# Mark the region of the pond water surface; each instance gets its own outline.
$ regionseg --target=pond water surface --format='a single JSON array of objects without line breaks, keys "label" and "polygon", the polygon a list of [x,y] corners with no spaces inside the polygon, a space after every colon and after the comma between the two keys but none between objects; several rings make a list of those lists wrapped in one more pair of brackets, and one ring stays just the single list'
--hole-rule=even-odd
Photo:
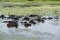
[{"label": "pond water surface", "polygon": [[45,23],[39,23],[35,25],[30,26],[32,27],[26,28],[22,25],[19,23],[19,28],[15,29],[16,28],[9,28],[11,29],[7,28],[6,24],[8,23],[3,23],[1,22],[7,19],[2,20],[1,18],[0,20],[0,40],[60,40],[60,19],[55,19],[49,20],[45,20]]}]

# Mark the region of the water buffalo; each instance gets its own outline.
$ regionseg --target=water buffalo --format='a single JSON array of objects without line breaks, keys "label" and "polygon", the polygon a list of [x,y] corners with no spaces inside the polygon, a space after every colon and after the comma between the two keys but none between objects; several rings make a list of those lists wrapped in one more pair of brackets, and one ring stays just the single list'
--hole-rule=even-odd
[{"label": "water buffalo", "polygon": [[52,17],[48,17],[49,20],[54,19]]},{"label": "water buffalo", "polygon": [[20,16],[12,15],[8,15],[10,16],[6,18],[8,19],[19,20],[19,18],[22,18]]},{"label": "water buffalo", "polygon": [[18,18],[24,17],[22,16],[15,16]]},{"label": "water buffalo", "polygon": [[18,28],[18,23],[14,21],[8,21],[7,27],[10,28],[14,27],[17,28]]},{"label": "water buffalo", "polygon": [[42,19],[46,20],[47,18],[46,17],[42,17]]},{"label": "water buffalo", "polygon": [[44,19],[39,16],[34,20],[38,22],[38,23],[41,22],[43,23],[44,21]]},{"label": "water buffalo", "polygon": [[28,17],[24,17],[23,20],[29,21],[31,19]]},{"label": "water buffalo", "polygon": [[36,17],[40,15],[35,15],[31,14],[31,15],[28,16],[31,17]]},{"label": "water buffalo", "polygon": [[10,16],[6,18],[8,19],[11,19],[15,17],[15,15],[8,15]]},{"label": "water buffalo", "polygon": [[35,25],[37,23],[32,20],[29,21],[30,24],[34,24]]},{"label": "water buffalo", "polygon": [[42,19],[41,22],[44,23],[45,21],[46,20]]},{"label": "water buffalo", "polygon": [[19,20],[19,18],[18,17],[14,17],[11,19],[15,20]]},{"label": "water buffalo", "polygon": [[5,19],[3,18],[7,18],[3,15],[1,15],[0,18]]},{"label": "water buffalo", "polygon": [[27,27],[31,26],[31,24],[26,22],[24,22],[24,26]]},{"label": "water buffalo", "polygon": [[41,22],[41,20],[42,19],[39,18],[35,19],[36,21]]}]

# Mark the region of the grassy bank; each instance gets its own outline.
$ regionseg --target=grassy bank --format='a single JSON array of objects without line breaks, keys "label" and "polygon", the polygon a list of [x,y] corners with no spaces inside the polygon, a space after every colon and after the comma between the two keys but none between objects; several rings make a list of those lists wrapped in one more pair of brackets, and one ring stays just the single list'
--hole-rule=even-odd
[{"label": "grassy bank", "polygon": [[10,14],[21,15],[28,15],[33,14],[46,15],[60,15],[60,2],[0,2],[0,14],[5,14],[6,15]]},{"label": "grassy bank", "polygon": [[0,0],[0,2],[21,2],[32,1],[60,1],[60,0]]}]

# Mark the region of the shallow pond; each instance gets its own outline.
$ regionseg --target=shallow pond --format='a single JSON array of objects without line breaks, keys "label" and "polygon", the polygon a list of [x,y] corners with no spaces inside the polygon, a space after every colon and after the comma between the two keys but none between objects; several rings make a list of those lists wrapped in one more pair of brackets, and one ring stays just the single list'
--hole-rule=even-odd
[{"label": "shallow pond", "polygon": [[60,30],[59,32],[60,28],[60,19],[54,20],[56,19],[49,20],[45,20],[45,23],[39,23],[35,25],[30,26],[32,27],[26,28],[24,26],[19,23],[19,28],[18,29],[12,28],[8,29],[10,28],[7,28],[6,24],[8,23],[3,23],[1,22],[5,20],[0,19],[0,40],[60,40]]}]

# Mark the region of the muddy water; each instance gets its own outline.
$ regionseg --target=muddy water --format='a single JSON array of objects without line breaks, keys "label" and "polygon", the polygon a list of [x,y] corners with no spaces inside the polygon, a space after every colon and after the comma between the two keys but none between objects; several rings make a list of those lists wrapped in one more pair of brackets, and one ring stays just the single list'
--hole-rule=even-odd
[{"label": "muddy water", "polygon": [[32,27],[26,28],[22,25],[19,23],[19,28],[18,29],[12,28],[8,29],[10,28],[7,28],[6,24],[8,23],[3,23],[1,22],[7,19],[2,20],[1,18],[0,20],[0,40],[60,40],[60,19],[54,20],[56,19],[50,20],[45,20],[45,23],[39,23],[35,25],[30,26]]}]

